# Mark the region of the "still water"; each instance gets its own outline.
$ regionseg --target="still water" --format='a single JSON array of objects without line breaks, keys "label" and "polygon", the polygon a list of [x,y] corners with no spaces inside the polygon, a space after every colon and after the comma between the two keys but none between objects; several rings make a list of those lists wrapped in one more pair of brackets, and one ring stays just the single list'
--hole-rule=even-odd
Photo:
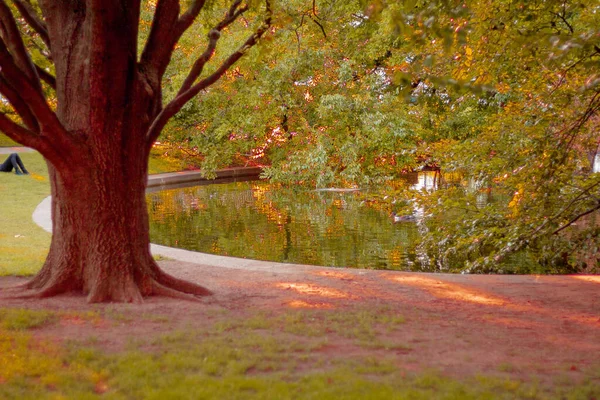
[{"label": "still water", "polygon": [[[378,210],[365,204],[359,192],[301,191],[279,188],[264,181],[252,181],[165,190],[148,194],[147,199],[150,217],[150,233],[152,242],[168,246],[215,254],[280,262],[345,267],[387,269],[420,270],[414,248],[419,233],[419,224],[414,222],[396,222],[386,211]],[[425,188],[435,184],[434,179],[416,175],[413,184]]]}]

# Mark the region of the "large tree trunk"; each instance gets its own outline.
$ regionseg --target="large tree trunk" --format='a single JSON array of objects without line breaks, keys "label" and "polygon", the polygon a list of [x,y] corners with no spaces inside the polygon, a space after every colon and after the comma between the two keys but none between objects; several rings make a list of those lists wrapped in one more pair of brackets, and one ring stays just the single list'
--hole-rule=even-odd
[{"label": "large tree trunk", "polygon": [[42,270],[27,286],[41,296],[50,296],[63,292],[74,291],[87,293],[89,302],[140,302],[142,297],[155,294],[177,296],[177,291],[198,295],[206,295],[211,293],[202,287],[175,279],[162,272],[153,260],[149,250],[148,217],[145,199],[146,165],[147,159],[144,152],[130,155],[123,155],[120,148],[115,151],[92,153],[103,157],[100,161],[96,155],[91,158],[79,157],[67,173],[61,173],[49,164],[52,189],[52,208],[53,234],[50,251]]},{"label": "large tree trunk", "polygon": [[177,296],[211,294],[208,290],[197,285],[175,279],[161,271],[151,257],[145,192],[148,156],[150,149],[147,132],[151,121],[156,115],[160,101],[160,82],[139,69],[137,57],[137,27],[139,16],[139,1],[47,0],[42,2],[46,15],[56,68],[57,117],[72,138],[61,144],[61,158],[48,163],[52,190],[52,211],[53,233],[50,251],[42,270],[26,285],[37,296],[49,296],[70,291],[87,293],[89,302],[138,302],[151,294]]}]

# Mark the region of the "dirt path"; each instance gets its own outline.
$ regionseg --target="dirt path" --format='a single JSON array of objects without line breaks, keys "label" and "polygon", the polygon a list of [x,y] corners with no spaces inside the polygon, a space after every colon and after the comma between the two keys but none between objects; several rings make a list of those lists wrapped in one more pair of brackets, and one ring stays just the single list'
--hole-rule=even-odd
[{"label": "dirt path", "polygon": [[[203,284],[217,294],[198,303],[151,297],[143,305],[88,305],[82,296],[65,296],[32,302],[6,298],[6,290],[0,290],[0,306],[14,308],[20,307],[71,312],[97,310],[123,313],[127,316],[122,324],[91,324],[68,320],[37,330],[36,335],[57,340],[81,340],[92,335],[101,340],[97,343],[107,351],[120,350],[131,336],[145,337],[163,334],[178,329],[190,329],[232,317],[246,319],[258,314],[273,315],[299,309],[321,310],[338,316],[354,310],[386,310],[405,319],[401,327],[385,336],[387,342],[402,345],[371,349],[358,347],[340,340],[320,351],[340,354],[372,352],[374,356],[391,356],[406,369],[418,371],[435,369],[451,376],[463,376],[481,373],[515,377],[531,376],[542,380],[565,375],[575,381],[600,364],[600,276],[500,276],[425,274],[305,267],[265,271],[250,271],[178,262],[160,262],[163,268],[174,275]],[[0,289],[19,282],[21,278],[0,278]],[[145,315],[167,316],[168,320],[141,318]]]}]

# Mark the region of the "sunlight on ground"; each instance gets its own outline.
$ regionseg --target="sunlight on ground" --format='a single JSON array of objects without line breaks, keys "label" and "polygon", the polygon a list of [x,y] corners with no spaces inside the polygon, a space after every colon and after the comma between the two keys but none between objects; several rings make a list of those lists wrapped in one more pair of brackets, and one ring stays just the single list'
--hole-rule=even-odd
[{"label": "sunlight on ground", "polygon": [[517,318],[503,317],[498,317],[490,315],[485,315],[481,318],[486,322],[506,326],[514,328],[529,329],[542,329],[547,328],[547,324],[535,321],[525,320]]},{"label": "sunlight on ground", "polygon": [[282,289],[291,289],[296,291],[302,294],[313,295],[330,298],[350,298],[355,297],[348,294],[338,290],[334,289],[310,284],[302,283],[279,283],[275,285]]},{"label": "sunlight on ground", "polygon": [[447,283],[437,280],[429,278],[417,276],[391,276],[387,279],[401,283],[416,286],[425,290],[436,297],[462,301],[486,305],[501,306],[507,302],[503,299],[483,294],[471,289],[465,288],[456,284]]},{"label": "sunlight on ground", "polygon": [[47,178],[41,175],[34,173],[30,173],[30,176],[34,179],[42,182],[47,181]]},{"label": "sunlight on ground", "polygon": [[[582,324],[596,326],[600,326],[600,316],[588,314],[575,314],[567,310],[563,310],[558,306],[554,308],[550,308],[542,307],[526,303],[512,301],[488,294],[484,294],[479,291],[459,285],[421,276],[401,276],[385,275],[385,279],[408,285],[413,286],[426,291],[435,297],[491,306],[501,306],[509,310],[530,314],[535,313],[554,319],[561,319]],[[494,323],[499,323],[516,327],[529,323],[521,321],[517,319],[496,319],[488,321]],[[575,277],[576,278],[598,282],[600,277],[588,276]]]},{"label": "sunlight on ground", "polygon": [[331,304],[327,303],[313,303],[305,301],[299,300],[294,300],[292,301],[287,303],[288,306],[292,308],[298,308],[319,309],[332,309],[335,307]]},{"label": "sunlight on ground", "polygon": [[600,284],[600,276],[582,275],[577,275],[571,277],[574,279],[580,280],[588,282],[596,283]]},{"label": "sunlight on ground", "polygon": [[354,280],[355,276],[351,274],[342,272],[334,271],[316,271],[315,275],[333,278],[336,278],[344,280]]},{"label": "sunlight on ground", "polygon": [[589,351],[593,354],[597,354],[600,349],[600,345],[596,342],[585,341],[581,340],[575,340],[571,337],[567,337],[561,336],[557,334],[551,335],[544,335],[543,340],[551,345],[556,348],[565,349],[573,348],[582,351]]}]

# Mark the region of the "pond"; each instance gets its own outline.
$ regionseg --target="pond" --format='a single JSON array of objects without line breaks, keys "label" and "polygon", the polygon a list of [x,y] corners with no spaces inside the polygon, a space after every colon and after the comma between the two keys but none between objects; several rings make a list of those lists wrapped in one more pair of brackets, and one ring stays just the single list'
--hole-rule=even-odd
[{"label": "pond", "polygon": [[[153,243],[207,253],[279,262],[344,267],[408,270],[420,270],[415,251],[415,244],[419,234],[419,224],[413,221],[397,222],[387,212],[368,206],[359,192],[317,191],[300,191],[280,188],[263,181],[251,181],[164,190],[148,194],[147,199],[150,217],[150,235]],[[434,173],[423,173],[414,177],[412,184],[427,188],[435,184]]]}]

